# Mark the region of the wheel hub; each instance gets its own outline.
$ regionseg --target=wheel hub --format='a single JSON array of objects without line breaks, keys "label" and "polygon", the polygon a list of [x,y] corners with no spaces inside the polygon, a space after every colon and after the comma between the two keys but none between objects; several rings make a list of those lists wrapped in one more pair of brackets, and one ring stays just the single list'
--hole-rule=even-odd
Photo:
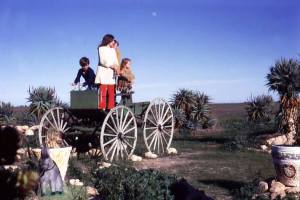
[{"label": "wheel hub", "polygon": [[160,123],[158,126],[158,130],[161,132],[163,129],[163,127]]},{"label": "wheel hub", "polygon": [[124,137],[122,133],[120,131],[118,134],[118,139],[122,141],[123,141]]}]

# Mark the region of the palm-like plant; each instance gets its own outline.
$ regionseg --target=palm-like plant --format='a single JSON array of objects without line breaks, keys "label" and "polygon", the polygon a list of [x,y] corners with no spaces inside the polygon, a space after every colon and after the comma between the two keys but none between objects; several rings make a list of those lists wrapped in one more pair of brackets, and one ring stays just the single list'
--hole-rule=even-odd
[{"label": "palm-like plant", "polygon": [[268,95],[260,95],[255,97],[251,96],[250,99],[246,102],[246,106],[245,108],[248,116],[248,120],[254,122],[264,122],[269,121],[271,120],[272,108],[273,100],[272,96]]},{"label": "palm-like plant", "polygon": [[300,104],[299,96],[298,95],[300,91],[300,65],[298,60],[292,59],[286,59],[282,58],[281,60],[276,61],[275,65],[270,67],[270,73],[266,75],[268,80],[267,85],[269,86],[269,90],[276,91],[280,96],[280,100],[281,118],[279,124],[279,131],[283,133],[287,136],[287,140],[286,144],[290,145],[296,142],[295,137],[297,133],[297,123],[298,111]]},{"label": "palm-like plant", "polygon": [[185,89],[179,89],[172,97],[171,101],[173,105],[173,107],[180,109],[182,109],[184,112],[187,120],[188,120],[193,116],[191,116],[195,101],[195,96],[193,92],[193,91]]},{"label": "palm-like plant", "polygon": [[36,119],[40,120],[43,114],[48,110],[56,105],[57,99],[55,92],[55,89],[48,87],[50,88],[44,87],[40,87],[36,88],[32,88],[28,90],[29,96],[27,100],[31,103],[30,104],[29,110],[31,114],[33,114],[38,118]]}]

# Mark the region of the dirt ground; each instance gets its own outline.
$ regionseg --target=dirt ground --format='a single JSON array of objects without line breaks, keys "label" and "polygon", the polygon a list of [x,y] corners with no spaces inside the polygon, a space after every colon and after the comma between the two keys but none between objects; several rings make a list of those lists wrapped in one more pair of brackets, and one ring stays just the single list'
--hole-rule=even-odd
[{"label": "dirt ground", "polygon": [[191,141],[174,141],[173,145],[180,151],[178,155],[162,157],[155,159],[145,159],[141,162],[134,163],[134,166],[139,169],[146,169],[151,168],[168,173],[175,174],[176,176],[184,178],[196,188],[200,190],[204,190],[207,195],[217,200],[228,200],[232,199],[232,190],[238,188],[243,184],[253,179],[257,173],[263,173],[267,178],[275,174],[272,165],[270,154],[247,151],[248,152],[231,152],[225,151],[219,144],[207,144]]}]

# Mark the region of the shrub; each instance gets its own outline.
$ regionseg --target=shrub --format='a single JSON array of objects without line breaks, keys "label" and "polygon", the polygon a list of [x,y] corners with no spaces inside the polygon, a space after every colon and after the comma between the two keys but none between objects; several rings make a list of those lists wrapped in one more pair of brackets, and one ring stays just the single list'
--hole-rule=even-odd
[{"label": "shrub", "polygon": [[207,95],[198,91],[194,91],[185,89],[180,89],[172,96],[171,100],[174,112],[175,121],[176,127],[182,128],[195,129],[204,129],[212,127],[216,124],[216,119],[211,118],[211,110],[209,104],[211,99]]},{"label": "shrub", "polygon": [[269,95],[258,95],[260,96],[252,97],[251,95],[250,99],[246,102],[246,107],[245,107],[247,114],[247,118],[249,121],[256,122],[267,122],[271,120],[272,118],[272,107],[274,102],[272,97]]},{"label": "shrub", "polygon": [[113,167],[97,170],[93,173],[94,186],[98,191],[100,196],[106,200],[125,199],[137,199],[150,200],[154,199],[159,200],[166,200],[173,199],[173,197],[170,193],[170,187],[172,183],[176,182],[176,177],[171,175],[167,175],[161,172],[152,170],[151,169],[138,171],[133,168],[123,168],[114,166]]},{"label": "shrub", "polygon": [[13,115],[13,105],[12,107],[11,103],[0,102],[0,124],[9,124],[16,120],[15,119]]}]

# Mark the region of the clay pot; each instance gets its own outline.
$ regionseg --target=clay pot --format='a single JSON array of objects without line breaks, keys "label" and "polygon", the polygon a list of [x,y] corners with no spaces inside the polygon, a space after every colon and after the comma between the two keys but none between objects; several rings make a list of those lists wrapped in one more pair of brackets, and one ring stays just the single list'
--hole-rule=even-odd
[{"label": "clay pot", "polygon": [[272,148],[272,155],[273,161],[277,176],[278,181],[282,183],[287,186],[299,187],[300,185],[300,147],[294,146],[273,145]]}]

